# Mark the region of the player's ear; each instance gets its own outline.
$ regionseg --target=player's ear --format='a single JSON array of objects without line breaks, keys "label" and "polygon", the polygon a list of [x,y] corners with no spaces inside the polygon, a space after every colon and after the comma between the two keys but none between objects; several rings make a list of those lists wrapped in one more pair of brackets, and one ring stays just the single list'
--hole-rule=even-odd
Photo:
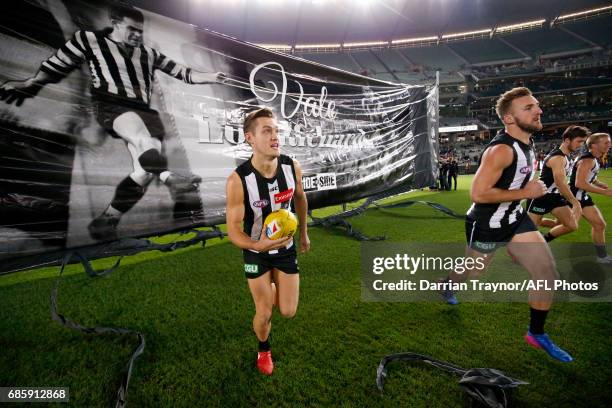
[{"label": "player's ear", "polygon": [[502,122],[507,125],[512,124],[516,123],[515,122],[513,115],[509,113],[505,113],[502,118]]},{"label": "player's ear", "polygon": [[245,136],[245,141],[251,146],[252,146],[252,142],[253,134],[251,131],[247,131],[249,132],[246,132],[244,136]]}]

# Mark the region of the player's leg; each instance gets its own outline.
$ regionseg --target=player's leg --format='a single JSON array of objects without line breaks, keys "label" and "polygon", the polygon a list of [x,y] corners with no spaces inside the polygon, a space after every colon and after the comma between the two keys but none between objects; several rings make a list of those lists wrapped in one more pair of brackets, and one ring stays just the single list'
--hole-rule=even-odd
[{"label": "player's leg", "polygon": [[162,173],[167,172],[167,161],[161,152],[161,142],[157,139],[153,138],[146,125],[140,116],[134,112],[129,111],[117,116],[113,122],[113,131],[131,146],[137,161],[145,171],[153,174],[159,177]]},{"label": "player's leg", "polygon": [[138,153],[133,145],[126,143],[133,160],[133,172],[120,182],[116,189],[112,200],[105,210],[88,225],[88,229],[92,237],[98,240],[117,239],[117,226],[121,217],[138,203],[145,194],[146,188],[153,178],[153,174],[145,171],[137,160]]},{"label": "player's leg", "polygon": [[[546,283],[548,288],[554,287],[554,282],[558,277],[554,258],[547,243],[538,231],[529,231],[516,234],[508,245],[508,250],[516,261],[528,271],[533,281]],[[526,342],[535,347],[542,348],[552,357],[560,361],[567,362],[572,361],[572,357],[566,352],[553,343],[545,332],[544,327],[546,319],[554,298],[554,291],[538,287],[538,289],[531,290],[529,294],[530,316],[530,322],[529,329],[525,337]]]},{"label": "player's leg", "polygon": [[257,365],[258,370],[266,375],[271,375],[273,370],[273,364],[270,347],[269,338],[271,327],[271,322],[275,297],[275,291],[272,285],[272,274],[270,270],[257,277],[247,279],[249,287],[255,306],[255,315],[253,319],[253,329],[259,342],[258,350]]},{"label": "player's leg", "polygon": [[535,226],[539,226],[541,224],[543,216],[543,214],[537,214],[532,212],[528,212],[528,215],[531,220]]},{"label": "player's leg", "polygon": [[569,206],[564,206],[560,207],[556,207],[550,212],[555,216],[559,223],[559,225],[554,226],[545,236],[545,240],[549,242],[560,236],[576,231],[578,228],[578,223],[574,216],[572,211]]},{"label": "player's leg", "polygon": [[[167,158],[162,153],[162,147],[161,142],[158,138],[163,134],[163,125],[157,114],[152,112],[146,112],[138,114],[134,112],[125,112],[117,117],[113,122],[113,130],[132,147],[137,156],[137,160],[144,170],[157,176],[162,182],[170,187],[172,195],[197,190],[196,184],[201,182],[201,177],[192,175],[187,177],[179,175],[168,170]],[[149,130],[150,127],[158,137],[154,137]],[[147,124],[143,121],[143,117],[152,123]]]},{"label": "player's leg", "polygon": [[591,226],[591,232],[592,240],[596,250],[597,258],[597,262],[608,263],[612,263],[612,258],[608,256],[605,243],[605,237],[606,223],[598,207],[594,205],[584,206],[582,213],[583,216]]},{"label": "player's leg", "polygon": [[274,267],[272,271],[274,281],[276,285],[278,301],[277,306],[281,315],[286,318],[293,318],[297,311],[299,300],[299,273],[286,273]]},{"label": "player's leg", "polygon": [[548,228],[553,228],[562,224],[556,219],[542,218],[538,226]]},{"label": "player's leg", "polygon": [[[474,259],[473,265],[478,265],[479,263],[475,262],[476,258],[480,258],[480,263],[485,266],[481,269],[473,268],[465,271],[460,274],[452,270],[447,277],[438,280],[439,285],[449,282],[458,283],[463,282],[470,278],[475,278],[486,269],[493,258],[497,243],[495,241],[494,233],[489,229],[483,230],[477,227],[477,222],[468,218],[465,222],[465,229],[467,245],[466,252],[466,258]],[[448,304],[455,305],[459,303],[453,291],[444,287],[439,293]]]},{"label": "player's leg", "polygon": [[148,164],[157,162],[157,167],[164,167],[165,159],[156,152],[161,152],[161,141],[152,138],[147,128],[141,118],[133,112],[124,112],[116,117],[113,122],[113,131],[125,141],[131,156],[134,170],[117,185],[112,201],[103,212],[88,225],[88,229],[93,239],[100,240],[113,240],[118,239],[117,226],[122,215],[131,209],[144,196],[146,188],[154,176],[152,172],[144,168]]}]

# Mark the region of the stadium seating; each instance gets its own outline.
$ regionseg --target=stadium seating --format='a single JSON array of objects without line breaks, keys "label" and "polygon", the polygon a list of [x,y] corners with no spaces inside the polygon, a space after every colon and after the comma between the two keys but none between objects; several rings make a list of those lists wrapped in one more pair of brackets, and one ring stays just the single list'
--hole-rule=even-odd
[{"label": "stadium seating", "polygon": [[298,55],[302,58],[320,63],[326,65],[357,73],[363,69],[357,65],[355,61],[350,58],[347,54],[341,53],[310,53]]},{"label": "stadium seating", "polygon": [[538,58],[542,55],[576,51],[592,48],[592,45],[567,32],[557,28],[553,28],[515,33],[502,37],[508,42],[534,58]]},{"label": "stadium seating", "polygon": [[475,40],[456,42],[449,45],[449,46],[472,64],[488,62],[492,62],[525,58],[524,56],[498,39],[482,39],[480,40]]},{"label": "stadium seating", "polygon": [[607,46],[612,45],[612,34],[611,30],[612,24],[612,16],[606,16],[589,19],[591,20],[565,24],[564,23],[563,27],[601,46]]}]

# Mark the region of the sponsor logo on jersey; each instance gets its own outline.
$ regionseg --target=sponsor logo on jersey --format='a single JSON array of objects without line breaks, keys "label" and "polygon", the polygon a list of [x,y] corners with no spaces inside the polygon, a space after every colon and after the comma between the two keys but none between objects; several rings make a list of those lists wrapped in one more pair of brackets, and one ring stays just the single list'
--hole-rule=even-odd
[{"label": "sponsor logo on jersey", "polygon": [[294,191],[293,188],[278,193],[274,195],[274,200],[276,204],[277,204],[289,201],[293,196]]},{"label": "sponsor logo on jersey", "polygon": [[520,171],[521,174],[527,174],[531,173],[533,169],[532,168],[531,166],[525,166],[521,168]]},{"label": "sponsor logo on jersey", "polygon": [[253,207],[260,208],[262,208],[268,205],[269,204],[269,200],[265,199],[261,200],[259,200],[252,203]]}]

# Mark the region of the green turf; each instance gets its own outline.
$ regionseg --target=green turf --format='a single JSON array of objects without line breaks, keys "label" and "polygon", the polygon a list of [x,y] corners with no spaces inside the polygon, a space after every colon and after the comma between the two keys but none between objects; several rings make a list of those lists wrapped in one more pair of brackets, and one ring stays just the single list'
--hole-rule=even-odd
[{"label": "green turf", "polygon": [[[378,392],[375,385],[376,367],[384,354],[406,351],[420,352],[466,367],[494,367],[531,383],[515,392],[518,407],[609,407],[612,403],[608,388],[612,377],[611,304],[555,304],[546,328],[577,360],[571,364],[556,363],[542,352],[527,347],[522,340],[528,321],[528,305],[520,303],[465,303],[457,307],[428,303],[369,303],[361,302],[360,243],[337,232],[314,228],[310,232],[312,251],[301,257],[301,302],[295,320],[285,320],[275,315],[271,339],[277,365],[273,377],[262,377],[254,368],[255,339],[251,327],[253,306],[242,270],[241,253],[226,240],[211,240],[205,248],[195,247],[168,254],[154,252],[128,257],[119,270],[104,278],[89,279],[76,264],[68,267],[60,285],[59,312],[84,325],[110,325],[137,329],[145,334],[147,345],[143,356],[137,362],[128,393],[129,407],[255,406],[464,407],[469,403],[452,376],[426,366],[402,363],[392,364],[384,395]],[[81,335],[50,320],[48,299],[59,268],[44,268],[0,277],[0,386],[69,386],[72,406],[101,407],[112,405],[122,370],[136,343],[135,337]],[[404,209],[372,210],[351,220],[355,227],[370,235],[387,235],[392,242],[464,242],[464,224],[423,205]],[[413,192],[410,197],[439,202],[462,214],[468,208],[469,177],[461,176],[458,192]],[[589,229],[583,222],[579,230],[561,241],[589,241]],[[595,197],[604,214],[612,213],[612,199]],[[112,265],[113,259],[93,263],[98,268]],[[332,208],[315,212],[316,216],[338,211]],[[612,183],[612,170],[600,177]]]}]

